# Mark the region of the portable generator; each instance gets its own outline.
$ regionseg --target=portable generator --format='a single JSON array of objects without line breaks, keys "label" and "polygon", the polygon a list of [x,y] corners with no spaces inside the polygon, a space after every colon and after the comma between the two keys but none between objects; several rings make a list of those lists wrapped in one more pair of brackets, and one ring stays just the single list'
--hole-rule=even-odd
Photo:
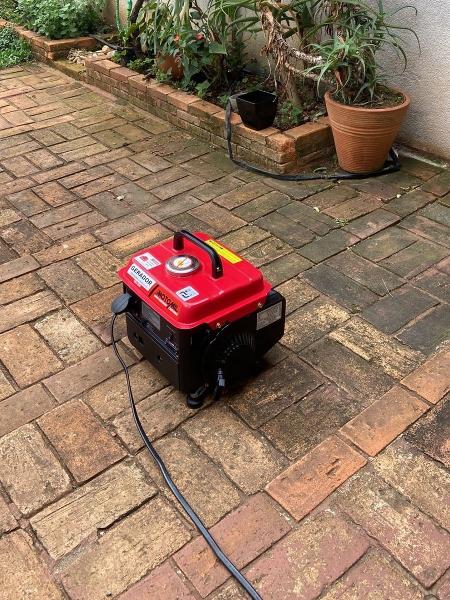
[{"label": "portable generator", "polygon": [[254,371],[263,355],[283,336],[285,321],[285,300],[252,264],[203,232],[194,234],[182,229],[175,233],[173,238],[136,253],[118,273],[124,285],[124,293],[113,302],[114,313],[125,312],[128,338],[144,357],[161,372],[175,388],[187,394],[187,403],[192,408],[199,408],[210,392],[216,399],[225,387],[234,387]]}]

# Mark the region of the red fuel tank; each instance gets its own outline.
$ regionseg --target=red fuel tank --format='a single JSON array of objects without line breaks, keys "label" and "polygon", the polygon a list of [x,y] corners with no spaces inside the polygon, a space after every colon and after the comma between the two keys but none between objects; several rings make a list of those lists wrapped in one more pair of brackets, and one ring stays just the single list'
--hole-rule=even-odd
[{"label": "red fuel tank", "polygon": [[201,324],[207,324],[213,329],[221,326],[225,321],[232,322],[260,309],[264,303],[272,287],[264,278],[260,270],[243,258],[206,234],[198,231],[193,237],[189,232],[178,232],[173,238],[134,254],[127,264],[119,270],[118,275],[127,287],[131,290],[144,302],[178,329],[191,329]]}]

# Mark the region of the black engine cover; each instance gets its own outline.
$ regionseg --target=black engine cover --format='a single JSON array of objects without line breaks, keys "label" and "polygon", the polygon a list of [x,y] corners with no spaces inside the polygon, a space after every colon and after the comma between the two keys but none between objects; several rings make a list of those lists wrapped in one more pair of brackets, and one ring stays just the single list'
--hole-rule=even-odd
[{"label": "black engine cover", "polygon": [[213,386],[219,368],[223,371],[227,387],[234,385],[249,374],[258,360],[283,336],[285,321],[285,298],[275,290],[270,291],[263,307],[259,310],[230,324],[226,324],[219,330],[212,331],[206,324],[189,330],[175,328],[160,315],[129,290],[125,289],[133,298],[126,316],[128,339],[149,362],[157,368],[175,388],[183,392],[192,393],[204,385]]}]

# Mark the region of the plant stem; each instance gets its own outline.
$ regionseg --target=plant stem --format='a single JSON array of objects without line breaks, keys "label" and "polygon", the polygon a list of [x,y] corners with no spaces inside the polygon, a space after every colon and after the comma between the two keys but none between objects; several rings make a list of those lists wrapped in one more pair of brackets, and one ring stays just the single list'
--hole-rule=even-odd
[{"label": "plant stem", "polygon": [[120,0],[115,0],[115,17],[116,27],[119,32],[120,32],[122,27],[120,17]]}]

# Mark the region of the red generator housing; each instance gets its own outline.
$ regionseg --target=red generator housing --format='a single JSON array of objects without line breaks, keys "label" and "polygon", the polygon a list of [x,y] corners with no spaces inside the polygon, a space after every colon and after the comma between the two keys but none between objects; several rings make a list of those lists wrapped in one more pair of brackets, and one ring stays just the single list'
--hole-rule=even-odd
[{"label": "red generator housing", "polygon": [[174,234],[173,238],[136,253],[118,273],[124,285],[124,291],[131,296],[126,312],[127,332],[130,341],[146,359],[160,371],[174,387],[188,395],[188,404],[194,408],[199,407],[208,393],[212,392],[216,398],[224,387],[234,386],[254,371],[261,357],[283,336],[285,320],[285,300],[264,278],[259,269],[206,234],[199,232],[194,235],[187,231],[182,230]]}]

